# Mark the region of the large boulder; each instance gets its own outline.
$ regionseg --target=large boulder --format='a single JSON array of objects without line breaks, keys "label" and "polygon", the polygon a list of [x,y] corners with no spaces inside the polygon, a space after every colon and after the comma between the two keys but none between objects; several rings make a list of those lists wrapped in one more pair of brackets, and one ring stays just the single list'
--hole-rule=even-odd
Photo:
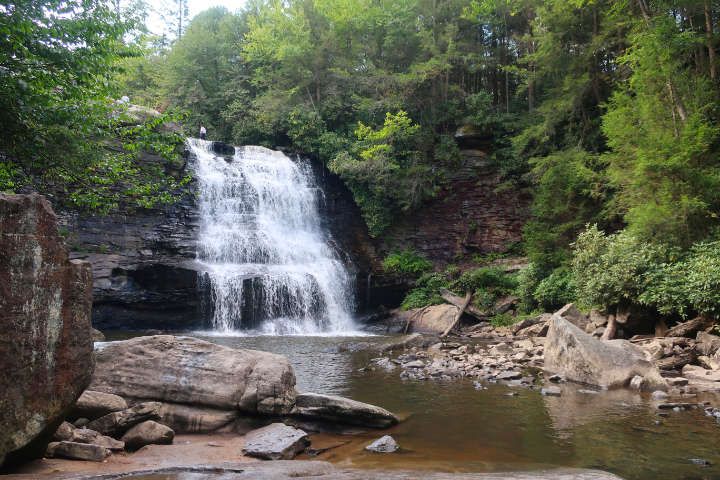
[{"label": "large boulder", "polygon": [[380,428],[386,428],[398,423],[398,418],[390,412],[380,407],[338,396],[309,393],[297,394],[296,402],[293,414],[314,419],[367,427]]},{"label": "large boulder", "polygon": [[441,304],[405,311],[400,311],[396,314],[398,323],[405,324],[410,320],[410,328],[413,332],[428,333],[442,333],[447,329],[452,326],[459,310],[457,306],[446,304]]},{"label": "large boulder", "polygon": [[655,366],[645,358],[643,352],[625,340],[602,341],[588,334],[561,316],[556,314],[550,319],[544,354],[546,371],[561,375],[568,380],[580,383],[607,388],[626,387],[635,376],[643,377],[642,388],[648,390],[667,389],[666,383]]},{"label": "large boulder", "polygon": [[230,348],[194,338],[159,335],[108,343],[98,350],[96,366],[91,385],[92,390],[115,394],[127,399],[141,399],[176,403],[227,410],[237,410],[252,414],[284,414],[289,412],[295,400],[295,378],[293,370],[287,359],[280,355],[252,350]]},{"label": "large boulder", "polygon": [[89,264],[78,261],[70,261],[56,224],[56,217],[48,201],[39,195],[0,195],[0,313],[0,371],[0,463],[42,456],[50,439],[72,405],[89,383],[93,366],[93,349],[90,317],[92,298],[92,282]]}]

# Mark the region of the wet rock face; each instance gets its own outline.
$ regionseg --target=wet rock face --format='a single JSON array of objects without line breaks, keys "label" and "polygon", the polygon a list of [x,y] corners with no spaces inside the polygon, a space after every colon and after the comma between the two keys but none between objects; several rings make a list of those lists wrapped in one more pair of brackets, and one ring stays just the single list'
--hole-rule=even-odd
[{"label": "wet rock face", "polygon": [[99,329],[128,328],[181,328],[198,322],[200,306],[197,267],[195,260],[196,242],[199,220],[194,198],[190,193],[194,187],[192,182],[187,188],[188,192],[178,204],[143,210],[127,210],[105,215],[94,215],[69,211],[61,212],[60,219],[62,227],[68,231],[68,243],[73,249],[71,257],[85,260],[91,263],[93,272],[93,323]]},{"label": "wet rock face", "polygon": [[7,454],[7,462],[42,455],[49,440],[71,406],[89,383],[93,366],[93,349],[90,317],[92,298],[92,281],[90,267],[86,262],[69,260],[63,241],[58,232],[56,217],[48,201],[39,195],[0,195],[0,306],[0,371],[0,455],[0,464]]}]

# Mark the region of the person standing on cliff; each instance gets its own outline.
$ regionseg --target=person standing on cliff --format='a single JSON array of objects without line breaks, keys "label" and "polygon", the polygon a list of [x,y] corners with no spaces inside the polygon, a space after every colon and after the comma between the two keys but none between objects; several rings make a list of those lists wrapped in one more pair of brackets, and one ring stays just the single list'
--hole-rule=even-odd
[{"label": "person standing on cliff", "polygon": [[207,131],[205,127],[202,124],[200,127],[200,139],[205,140],[206,138]]}]

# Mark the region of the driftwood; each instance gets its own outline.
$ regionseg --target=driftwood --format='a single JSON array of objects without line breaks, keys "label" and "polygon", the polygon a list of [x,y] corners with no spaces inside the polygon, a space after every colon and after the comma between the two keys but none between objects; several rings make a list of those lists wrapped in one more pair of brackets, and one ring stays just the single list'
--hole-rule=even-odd
[{"label": "driftwood", "polygon": [[[466,299],[457,295],[444,288],[440,290],[440,294],[443,299],[447,302],[459,308],[463,308]],[[469,304],[465,306],[463,311],[469,314],[482,321],[487,320],[488,315],[473,305]]]},{"label": "driftwood", "polygon": [[471,301],[473,295],[471,291],[466,294],[462,304],[459,309],[452,323],[439,337],[445,337],[449,334],[452,329],[454,329],[459,322],[462,315],[467,308]]},{"label": "driftwood", "polygon": [[704,317],[697,317],[697,318],[675,325],[667,331],[666,336],[671,337],[694,337],[698,331],[703,330],[711,325],[712,321]]},{"label": "driftwood", "polygon": [[669,356],[656,361],[656,366],[661,370],[674,370],[679,369],[686,365],[694,362],[697,358],[696,354],[691,351],[687,351],[682,353]]}]

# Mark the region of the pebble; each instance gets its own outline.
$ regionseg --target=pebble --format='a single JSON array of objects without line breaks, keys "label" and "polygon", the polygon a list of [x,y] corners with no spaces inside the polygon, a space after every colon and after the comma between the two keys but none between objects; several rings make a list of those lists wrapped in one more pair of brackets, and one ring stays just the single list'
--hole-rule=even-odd
[{"label": "pebble", "polygon": [[541,395],[546,396],[561,396],[562,393],[559,387],[555,386],[550,386],[541,389]]},{"label": "pebble", "polygon": [[699,458],[690,458],[689,461],[691,463],[702,466],[711,466],[712,464],[711,462],[705,459]]},{"label": "pebble", "polygon": [[654,400],[663,400],[667,398],[668,398],[668,394],[666,392],[659,390],[652,392],[651,397]]},{"label": "pebble", "polygon": [[388,435],[384,435],[386,436],[381,437],[365,447],[365,450],[377,453],[391,453],[395,452],[400,448],[394,438]]},{"label": "pebble", "polygon": [[426,365],[420,360],[416,360],[401,365],[405,368],[422,368]]},{"label": "pebble", "polygon": [[587,394],[596,394],[601,393],[598,391],[586,389],[578,389],[577,391],[578,393]]},{"label": "pebble", "polygon": [[504,372],[501,372],[495,377],[499,380],[514,380],[519,379],[523,376],[520,372],[514,371],[508,371]]}]

